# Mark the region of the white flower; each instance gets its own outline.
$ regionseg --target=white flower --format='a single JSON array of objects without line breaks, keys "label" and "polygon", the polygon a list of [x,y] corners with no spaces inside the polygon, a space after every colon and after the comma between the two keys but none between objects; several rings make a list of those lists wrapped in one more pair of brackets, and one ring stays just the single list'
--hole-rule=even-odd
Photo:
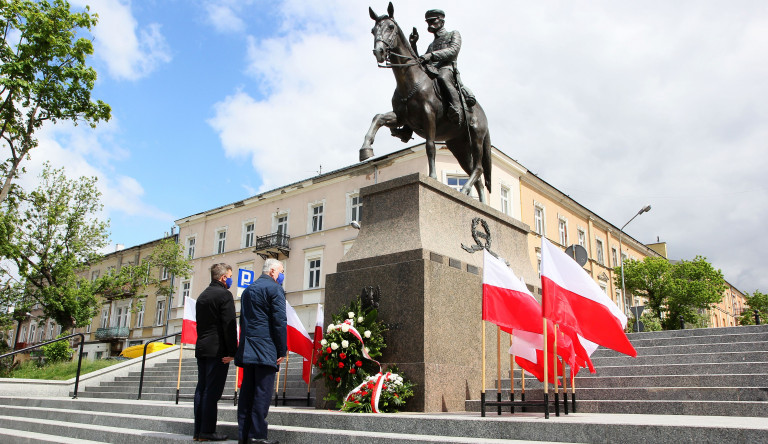
[{"label": "white flower", "polygon": [[370,338],[371,336],[371,331],[367,330],[364,333],[365,338]]},{"label": "white flower", "polygon": [[354,312],[348,312],[348,317],[350,318],[354,318],[355,314]]},{"label": "white flower", "polygon": [[327,333],[331,333],[335,328],[335,325],[333,324],[329,324],[327,328]]},{"label": "white flower", "polygon": [[347,348],[349,345],[349,341],[345,340],[342,340],[341,344],[342,348]]},{"label": "white flower", "polygon": [[348,324],[342,324],[341,328],[344,333],[348,332],[350,327]]},{"label": "white flower", "polygon": [[328,340],[322,339],[320,343],[321,343],[322,346],[327,346],[328,342],[326,341]]},{"label": "white flower", "polygon": [[355,326],[353,325],[355,324],[353,319],[348,319],[344,322],[351,326]]},{"label": "white flower", "polygon": [[369,352],[369,348],[367,347],[365,347],[365,351],[367,355]]},{"label": "white flower", "polygon": [[339,347],[339,345],[334,342],[332,342],[331,345],[332,350],[336,351]]},{"label": "white flower", "polygon": [[361,316],[357,318],[357,322],[360,323],[364,322],[364,318]]}]

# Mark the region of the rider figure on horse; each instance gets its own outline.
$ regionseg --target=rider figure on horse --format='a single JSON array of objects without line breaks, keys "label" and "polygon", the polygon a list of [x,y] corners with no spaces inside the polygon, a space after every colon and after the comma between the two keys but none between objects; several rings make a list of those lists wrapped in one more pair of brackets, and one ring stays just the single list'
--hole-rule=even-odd
[{"label": "rider figure on horse", "polygon": [[[457,67],[457,59],[461,46],[461,34],[457,31],[449,31],[444,28],[445,13],[439,9],[432,9],[426,12],[425,16],[429,32],[434,34],[434,40],[428,47],[426,53],[419,57],[419,62],[422,63],[431,77],[437,78],[443,91],[447,94],[449,109],[447,114],[453,122],[460,125],[463,119],[463,108],[459,90],[456,85],[463,90],[466,105],[471,108],[476,102],[471,92],[465,87],[461,83]],[[415,27],[408,41],[417,55],[416,43],[419,37]]]}]

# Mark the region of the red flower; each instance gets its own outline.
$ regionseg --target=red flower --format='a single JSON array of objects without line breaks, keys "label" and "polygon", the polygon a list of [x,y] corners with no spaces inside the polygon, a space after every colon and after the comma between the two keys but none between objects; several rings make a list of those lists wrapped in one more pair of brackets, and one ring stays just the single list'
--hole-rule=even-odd
[{"label": "red flower", "polygon": [[336,382],[340,382],[341,377],[340,379],[340,377],[336,377],[335,380]]},{"label": "red flower", "polygon": [[343,362],[339,362],[338,365],[339,368],[344,368],[344,364]]},{"label": "red flower", "polygon": [[355,366],[360,367],[362,366],[362,362],[359,360],[355,362]]},{"label": "red flower", "polygon": [[328,374],[329,379],[333,380],[335,378],[333,376],[329,374],[329,376]]},{"label": "red flower", "polygon": [[340,356],[341,359],[346,359],[347,355],[345,353],[341,352],[339,356]]},{"label": "red flower", "polygon": [[355,368],[351,368],[349,372],[352,374],[355,374],[356,373],[356,369]]},{"label": "red flower", "polygon": [[325,360],[328,361],[329,360],[329,356],[325,356]]},{"label": "red flower", "polygon": [[327,346],[326,351],[328,354],[332,353],[332,351],[331,347],[328,347]]},{"label": "red flower", "polygon": [[384,389],[382,390],[385,390],[387,389],[387,386],[385,385],[384,384],[382,388]]},{"label": "red flower", "polygon": [[395,392],[394,397],[398,398],[396,397],[399,397],[397,393],[396,394]]},{"label": "red flower", "polygon": [[367,396],[368,394],[369,393],[365,391],[361,391],[361,395],[363,396]]},{"label": "red flower", "polygon": [[361,402],[357,400],[353,401],[358,404]]}]

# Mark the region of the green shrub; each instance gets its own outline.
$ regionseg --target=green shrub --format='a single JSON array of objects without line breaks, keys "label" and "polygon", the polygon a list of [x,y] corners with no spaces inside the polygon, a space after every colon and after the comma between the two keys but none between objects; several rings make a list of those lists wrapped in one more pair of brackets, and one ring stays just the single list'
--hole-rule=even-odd
[{"label": "green shrub", "polygon": [[[68,340],[62,340],[40,347],[42,348],[46,363],[51,363],[70,360],[74,350],[70,348]],[[58,337],[65,336],[62,332]]]}]

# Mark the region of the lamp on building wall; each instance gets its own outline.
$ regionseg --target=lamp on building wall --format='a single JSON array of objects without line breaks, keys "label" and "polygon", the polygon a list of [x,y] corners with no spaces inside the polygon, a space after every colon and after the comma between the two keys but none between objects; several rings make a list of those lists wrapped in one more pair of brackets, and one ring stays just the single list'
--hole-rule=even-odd
[{"label": "lamp on building wall", "polygon": [[360,230],[361,226],[359,222],[353,220],[350,224],[350,226],[358,230]]},{"label": "lamp on building wall", "polygon": [[17,328],[13,346],[13,350],[16,351],[20,332],[23,321],[30,319],[34,317],[30,312],[26,312],[21,316],[17,316],[14,312],[14,317],[17,321]]},{"label": "lamp on building wall", "polygon": [[[642,214],[651,210],[651,205],[647,205],[642,208],[626,223],[620,228],[619,239],[620,245],[619,254],[619,258],[621,266],[622,295],[622,304],[624,308],[625,313],[627,309],[626,304],[625,286],[624,271],[624,263],[622,245],[622,237],[624,228],[638,216]],[[637,329],[639,332],[639,316],[636,316]]]}]

